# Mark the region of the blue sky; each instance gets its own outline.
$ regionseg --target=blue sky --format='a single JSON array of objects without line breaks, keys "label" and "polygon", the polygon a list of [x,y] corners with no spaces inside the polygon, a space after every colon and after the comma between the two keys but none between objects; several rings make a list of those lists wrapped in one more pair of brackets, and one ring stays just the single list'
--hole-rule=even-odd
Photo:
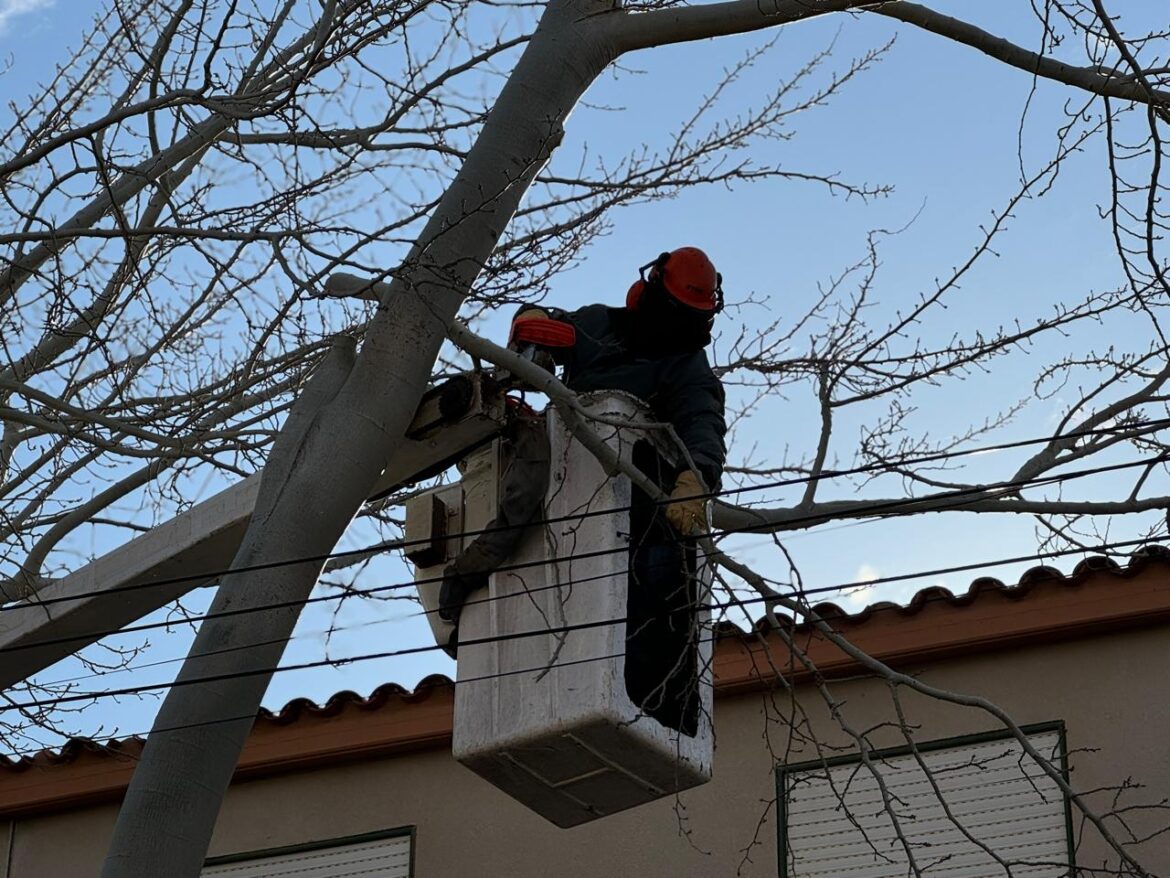
[{"label": "blue sky", "polygon": [[[798,314],[823,281],[863,255],[870,229],[906,229],[883,239],[875,322],[909,305],[970,253],[991,217],[1014,191],[1020,174],[1019,143],[1029,172],[1048,159],[1065,103],[1083,98],[1065,87],[1039,83],[974,51],[875,16],[828,18],[791,27],[729,94],[729,107],[749,107],[815,52],[834,42],[830,68],[843,69],[852,57],[897,39],[880,62],[825,106],[801,115],[791,140],[766,142],[756,157],[802,173],[838,174],[852,182],[891,185],[892,195],[868,202],[835,196],[817,184],[786,181],[690,190],[672,200],[615,211],[612,231],[592,246],[584,263],[555,280],[548,301],[567,309],[593,301],[620,302],[637,266],[664,249],[691,242],[709,250],[724,275],[729,302],[766,298],[768,306],[732,307],[724,318],[727,332],[774,315]],[[1009,233],[968,278],[945,312],[922,331],[929,337],[1045,315],[1052,306],[1120,283],[1108,228],[1094,209],[1106,197],[1108,181],[1099,144],[1070,159],[1055,187],[1043,199],[1026,201],[1015,212]],[[585,143],[593,155],[618,156],[644,142],[660,146],[717,80],[718,72],[773,37],[758,34],[641,52],[598,82],[572,117],[560,156],[573,168]],[[830,527],[785,539],[810,587],[1030,553],[1036,546],[1033,523],[1026,518],[950,514]],[[1042,364],[1072,346],[1110,343],[1090,334],[1052,341],[997,362],[993,372],[915,395],[912,425],[919,434],[949,435],[1025,396]],[[97,5],[93,0],[0,0],[0,56],[12,65],[0,81],[6,98],[17,99],[47,75]],[[339,621],[351,628],[326,645],[327,611],[308,611],[285,660],[294,663],[366,653],[427,643],[427,627],[405,603],[343,608]],[[363,693],[391,679],[409,687],[428,672],[451,672],[451,662],[436,654],[277,675],[265,703],[275,708],[294,696],[320,700],[345,687]],[[731,461],[740,460],[750,447],[807,449],[816,434],[812,399],[796,394],[736,432]],[[970,13],[982,27],[1033,45],[1037,29],[1028,4],[1009,0],[972,4],[951,1],[931,5],[954,14]],[[91,709],[80,721],[85,730],[145,731],[153,704],[150,699]],[[1059,395],[1034,405],[988,442],[1036,436],[1051,428],[1064,400]],[[876,599],[904,600],[920,587],[940,582],[959,592],[979,573],[960,573],[875,589],[846,601],[852,609]],[[776,551],[764,537],[742,537],[731,544],[741,558],[781,575]],[[179,658],[190,640],[187,632],[152,633],[148,663]],[[360,584],[376,585],[410,578],[405,565],[389,558],[370,567]],[[981,458],[971,466],[990,479],[1009,476],[1022,455],[1005,453]],[[847,465],[865,419],[846,419],[839,427],[837,451]],[[136,671],[133,683],[169,680],[177,664]],[[1133,0],[1125,6],[1130,16],[1157,15],[1160,0]],[[1027,564],[980,570],[1012,582]],[[1104,476],[1085,490],[1116,494],[1118,484]],[[82,682],[82,686],[127,685],[126,675]],[[869,495],[897,495],[900,486],[891,481],[872,487]],[[46,681],[66,678],[77,672],[64,665],[44,672]],[[854,497],[851,486],[832,486],[824,497]],[[507,331],[497,319],[480,328],[499,338]],[[774,492],[776,502],[793,502],[794,495]],[[206,596],[194,596],[188,606],[200,610]]]}]

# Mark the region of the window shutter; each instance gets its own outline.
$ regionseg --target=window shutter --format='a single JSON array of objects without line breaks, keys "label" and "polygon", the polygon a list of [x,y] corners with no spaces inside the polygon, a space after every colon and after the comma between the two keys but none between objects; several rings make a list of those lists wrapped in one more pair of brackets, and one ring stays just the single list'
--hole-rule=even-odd
[{"label": "window shutter", "polygon": [[[1024,751],[1018,740],[1002,738],[952,746],[921,745],[919,755],[930,771],[929,777],[912,753],[872,758],[882,777],[899,824],[919,868],[931,878],[985,878],[1006,873],[988,850],[1013,865],[1011,874],[1023,878],[1054,878],[1069,875],[1069,843],[1066,804],[1062,791]],[[781,827],[781,874],[793,878],[896,878],[910,874],[908,857],[871,771],[855,759],[842,764],[808,765],[782,769],[785,825]],[[1062,739],[1059,729],[1030,734],[1028,740],[1041,754],[1060,767]]]},{"label": "window shutter", "polygon": [[354,843],[340,843],[326,847],[266,855],[207,866],[201,872],[203,878],[304,878],[411,878],[411,834],[398,835]]}]

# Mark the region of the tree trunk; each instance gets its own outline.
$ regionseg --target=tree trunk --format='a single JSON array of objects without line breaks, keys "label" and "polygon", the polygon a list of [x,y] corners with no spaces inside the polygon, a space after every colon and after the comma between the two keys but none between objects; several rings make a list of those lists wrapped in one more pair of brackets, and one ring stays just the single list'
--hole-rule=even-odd
[{"label": "tree trunk", "polygon": [[[609,6],[589,0],[551,2],[457,178],[445,194],[381,304],[359,356],[338,346],[310,383],[281,434],[264,471],[260,500],[233,566],[254,565],[325,553],[333,548],[397,446],[413,414],[450,323],[540,167],[560,141],[563,122],[586,89],[615,56],[609,28],[594,25]],[[137,878],[145,875],[198,876],[218,812],[264,692],[298,617],[300,607],[205,620],[178,678],[181,684],[168,692],[126,796],[102,874],[106,878]],[[320,563],[227,575],[221,583],[211,613],[306,599],[318,578]]]}]

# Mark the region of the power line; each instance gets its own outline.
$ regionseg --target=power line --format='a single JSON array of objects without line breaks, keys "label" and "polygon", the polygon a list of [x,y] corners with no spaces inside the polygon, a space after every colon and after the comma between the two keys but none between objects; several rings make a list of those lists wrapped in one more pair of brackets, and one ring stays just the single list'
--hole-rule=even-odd
[{"label": "power line", "polygon": [[[443,648],[438,643],[334,659],[325,659],[288,665],[216,674],[164,683],[133,686],[95,692],[72,693],[47,699],[36,699],[0,706],[0,712],[57,706],[61,704],[161,691],[195,684],[324,667],[341,667],[360,662],[433,652]],[[1083,548],[1056,550],[989,561],[974,562],[870,580],[856,585],[873,585],[959,572],[1087,552],[1102,552],[1143,544],[1147,540],[1135,539],[1104,544],[1088,549]],[[621,617],[544,628],[461,641],[458,647],[475,646],[623,624],[628,619]],[[775,601],[774,597],[757,597],[694,605],[695,610],[720,610]],[[269,643],[248,644],[251,648]],[[847,587],[838,585],[835,591]]]},{"label": "power line", "polygon": [[[193,616],[183,621],[202,621],[343,599],[353,596],[367,597],[387,592],[441,582],[444,577],[440,575],[365,589],[349,589],[341,594],[312,596],[303,600],[281,601]],[[943,498],[961,500],[972,494],[1046,484],[1054,484],[1077,478],[1146,465],[1161,459],[1145,459],[1056,475],[957,490],[933,496],[929,502],[936,505]],[[0,654],[68,643],[91,642],[120,633],[130,633],[167,628],[178,623],[163,621],[101,630],[0,647]],[[627,552],[628,546],[619,547],[566,555],[548,559],[502,565],[492,572],[506,572]],[[854,508],[854,513],[884,512],[894,515],[912,514],[914,510],[898,512],[905,507],[918,507],[925,501],[920,498],[902,498]],[[817,521],[826,517],[823,513],[791,518],[785,524],[798,524],[804,521]],[[86,595],[56,598],[36,605],[77,600]],[[96,592],[93,596],[116,596],[128,589],[118,589],[111,591]],[[726,536],[739,531],[711,531],[710,537]],[[274,567],[286,562],[273,562],[265,567]],[[572,520],[576,516],[567,516],[557,520]],[[145,586],[163,584],[156,582],[139,584]],[[539,521],[525,526],[536,527]]]},{"label": "power line", "polygon": [[[80,641],[92,642],[108,636],[168,628],[190,622],[211,620],[325,602],[343,600],[349,597],[370,597],[387,592],[413,588],[418,585],[442,582],[442,575],[414,580],[410,580],[364,589],[351,588],[340,594],[320,595],[301,600],[292,600],[268,603],[253,607],[246,607],[192,616],[175,622],[170,620],[126,626],[118,629],[110,629],[11,645],[0,648],[0,654]],[[623,546],[616,549],[609,548],[586,553],[581,553],[499,566],[494,572],[509,572],[581,559],[605,556],[629,551],[628,547]]]},{"label": "power line", "polygon": [[[229,647],[200,654],[197,658],[234,652],[260,645],[270,645],[278,642],[300,640],[353,631],[378,625],[395,623],[404,619],[430,615],[438,610],[424,610],[402,617],[361,622],[356,624],[332,626],[326,631],[305,632],[276,640],[243,646]],[[39,688],[48,688],[84,680],[97,679],[117,674],[174,664],[186,661],[187,655],[137,664],[132,667],[124,667],[36,683]],[[527,587],[520,593],[464,601],[463,607],[492,603],[496,601],[538,593],[561,587],[581,585],[608,578],[615,574],[612,571],[588,577],[580,577],[543,586]],[[833,586],[814,589],[799,589],[791,594],[805,595],[857,587],[873,581],[868,579],[863,583],[852,583],[840,588]],[[160,623],[158,625],[180,627],[207,617],[201,616],[191,616],[186,618]],[[356,595],[352,592],[339,596],[331,595],[326,598],[311,598],[307,603],[327,599],[343,599],[354,596],[366,596],[366,590],[358,590]],[[398,588],[398,584],[379,588]],[[127,633],[126,629],[119,629],[118,633]]]},{"label": "power line", "polygon": [[[229,647],[200,654],[196,658],[239,651],[259,645],[269,645],[279,642],[309,639],[399,622],[411,618],[430,615],[438,610],[425,610],[394,618],[369,620],[350,625],[337,625],[324,630],[295,634],[287,638],[243,646]],[[37,681],[37,687],[45,689],[85,680],[98,679],[118,674],[179,663],[186,660],[188,656],[179,656],[171,658],[135,664],[132,668],[128,666],[48,681]],[[559,582],[544,586],[528,587],[521,593],[465,601],[462,606],[471,606],[538,593],[565,586],[577,586],[612,577],[613,571],[592,576],[572,578],[563,583]],[[192,616],[161,624],[179,627],[198,620],[203,616]],[[834,586],[817,589],[802,589],[797,592],[802,595],[836,590]],[[352,592],[345,595],[328,597],[339,599],[355,596]],[[865,522],[858,522],[842,527],[849,527]],[[126,633],[124,628],[116,633]],[[357,596],[365,596],[364,591]]]},{"label": "power line", "polygon": [[[297,601],[283,601],[232,610],[228,610],[191,617],[187,622],[244,615],[250,613],[281,609],[328,601],[336,601],[353,596],[367,597],[385,592],[417,587],[421,584],[442,582],[441,575],[367,589],[351,589],[339,595],[320,595]],[[84,634],[38,640],[34,643],[14,644],[0,648],[0,653],[31,650],[37,647],[68,643],[91,642],[119,633],[130,633],[163,629],[177,623],[167,622],[153,622],[88,632]],[[534,561],[500,565],[495,571],[507,572],[586,558],[625,553],[629,547],[612,548]],[[1084,471],[1048,476],[1014,483],[1015,488],[1023,483],[1054,483],[1129,467],[1147,466],[1150,461],[1139,460],[1105,467],[1097,467]],[[878,510],[895,510],[900,507],[921,505],[922,499],[910,498],[876,503],[869,507],[860,507],[863,513]],[[960,489],[950,495],[961,496],[1014,486],[1010,482],[998,485]],[[804,519],[812,521],[823,519],[824,515],[807,515]],[[738,531],[715,531],[711,536],[724,536]],[[97,593],[100,595],[117,595],[122,589]],[[55,598],[54,601],[76,601],[77,596],[69,598]],[[799,517],[786,523],[800,523]],[[938,502],[937,494],[930,502]]]},{"label": "power line", "polygon": [[[255,572],[287,566],[369,555],[390,549],[397,549],[430,542],[426,539],[414,540],[396,540],[389,546],[366,547],[189,574],[137,583],[110,590],[97,590],[38,600],[34,597],[26,602],[0,606],[0,613],[95,597],[118,595],[133,591],[195,581],[214,580],[232,573]],[[940,497],[975,494],[997,489],[1020,488],[1051,483],[1161,461],[1161,457],[1145,461],[1006,482],[942,493],[931,498],[906,498],[887,502],[891,505],[915,505],[934,501]],[[709,499],[818,482],[823,480],[882,471],[889,468],[889,463],[874,463],[849,469],[823,471],[817,474],[692,495],[685,499]],[[916,465],[1052,442],[1054,437],[1039,437],[953,452],[942,452],[899,461],[898,466]],[[469,530],[445,535],[445,539],[463,538],[522,527],[539,526],[627,511],[632,507],[627,505],[539,519],[530,523]],[[1170,426],[1170,417],[1127,427],[1104,428],[1068,433],[1061,439],[1074,439],[1132,431],[1138,427]],[[788,519],[785,524],[790,525],[831,518],[824,513]],[[667,505],[671,500],[651,501],[655,505]],[[866,507],[856,507],[853,512],[872,511]],[[728,530],[723,534],[740,532]]]},{"label": "power line", "polygon": [[[86,680],[97,679],[121,673],[129,673],[186,661],[191,656],[179,656],[177,657],[116,668],[109,670],[36,683],[35,688],[48,689]],[[208,651],[195,658],[206,656],[221,655],[262,646],[267,646],[282,642],[289,642],[306,638],[311,635],[294,636]],[[357,626],[344,626],[333,630],[337,631],[351,631],[357,628],[379,623],[367,623]]]},{"label": "power line", "polygon": [[[187,656],[178,656],[172,658],[134,664],[132,668],[128,666],[115,667],[100,671],[47,681],[37,681],[38,688],[48,688],[85,680],[96,679],[136,670],[160,667],[185,661]],[[425,616],[436,611],[422,611],[392,618],[383,618],[365,621],[350,625],[331,626],[328,630],[295,633],[286,639],[290,642],[307,640],[314,637],[330,636],[335,633],[355,631],[359,629],[394,623],[421,615]],[[329,599],[343,600],[349,597],[366,597],[369,590],[349,588],[346,594],[331,595],[326,598],[309,598],[306,603]],[[817,531],[817,535],[862,526],[873,521],[863,520],[844,523]],[[191,615],[161,624],[179,627],[201,620],[203,616]],[[834,586],[815,589],[799,589],[799,594],[811,594],[836,590]],[[511,595],[472,601],[465,601],[463,606],[485,603],[505,598]],[[576,585],[596,580],[602,576],[571,579],[567,584]],[[560,586],[559,582],[555,585],[526,588],[525,595]],[[202,655],[239,651],[243,647],[230,647],[223,650],[211,651]],[[811,533],[787,535],[786,541],[811,536]],[[774,546],[774,542],[769,538],[758,541],[757,545]],[[417,602],[415,598],[409,596],[395,599]],[[113,633],[127,633],[124,628]],[[860,587],[865,583],[857,583],[855,587]]]},{"label": "power line", "polygon": [[[934,576],[1033,560],[1088,551],[1084,549],[1066,549],[1033,555],[987,561],[883,577],[865,579],[812,588],[793,587],[782,595],[787,598],[804,599],[814,595],[828,594]],[[564,587],[583,585],[614,576],[613,570],[592,576],[573,578],[540,586],[527,586],[521,591],[463,601],[463,608],[516,598],[521,598]],[[173,664],[186,661],[189,656],[181,656],[126,668],[37,683],[39,687],[46,688],[84,680],[97,679],[114,674]],[[198,659],[311,636],[306,634],[282,639],[207,651],[191,658]],[[315,632],[313,636],[353,631],[361,628],[401,620],[380,620],[376,622],[363,622],[356,625],[331,627],[328,632]],[[1099,550],[1109,550],[1148,543],[1146,539],[1103,544]],[[180,625],[212,616],[194,616],[175,622],[155,623],[159,626]],[[359,591],[358,596],[364,596],[369,592],[398,588],[404,584],[396,584]],[[426,617],[439,611],[426,609],[410,614],[409,618]],[[349,595],[312,598],[305,603],[354,596]],[[561,558],[542,562],[533,562],[524,566],[533,566],[537,563],[559,563]],[[567,556],[571,561],[575,556]],[[119,633],[127,633],[123,628]]]}]

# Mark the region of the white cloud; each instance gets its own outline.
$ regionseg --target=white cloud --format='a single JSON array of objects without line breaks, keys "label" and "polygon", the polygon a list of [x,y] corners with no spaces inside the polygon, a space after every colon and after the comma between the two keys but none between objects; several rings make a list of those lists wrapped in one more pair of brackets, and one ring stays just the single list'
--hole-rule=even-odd
[{"label": "white cloud", "polygon": [[879,572],[869,564],[862,564],[855,575],[855,581],[860,582],[872,582],[878,579],[880,576]]},{"label": "white cloud", "polygon": [[55,0],[0,0],[0,35],[4,35],[9,29],[10,25],[14,19],[23,14],[34,11],[46,9],[54,4]]},{"label": "white cloud", "polygon": [[[873,601],[872,595],[876,587],[869,585],[858,585],[844,591],[843,601],[846,605],[845,610],[852,612],[862,609]],[[856,583],[866,583],[875,581],[880,577],[880,573],[869,564],[861,564],[853,578]]]},{"label": "white cloud", "polygon": [[949,589],[948,580],[939,578],[930,583],[916,580],[876,583],[883,575],[878,569],[867,563],[863,563],[857,569],[852,579],[856,585],[842,589],[829,599],[847,612],[856,613],[875,603],[887,601],[907,606],[918,591],[929,586],[935,586]]}]

